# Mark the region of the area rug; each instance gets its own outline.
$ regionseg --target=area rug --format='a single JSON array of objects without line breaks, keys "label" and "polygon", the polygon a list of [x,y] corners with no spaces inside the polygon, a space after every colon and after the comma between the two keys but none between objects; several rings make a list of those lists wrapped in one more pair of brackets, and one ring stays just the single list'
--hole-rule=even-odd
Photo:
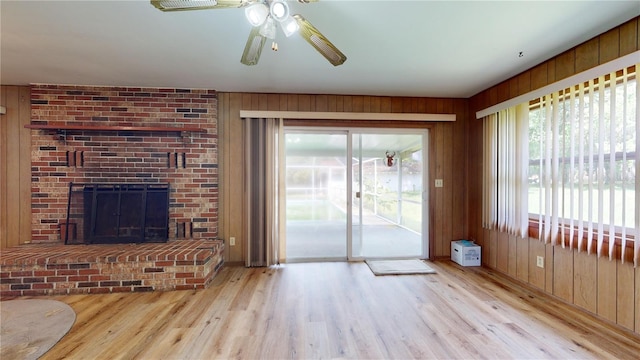
[{"label": "area rug", "polygon": [[62,302],[53,300],[26,299],[28,300],[13,300],[0,302],[0,359],[37,359],[54,346],[69,330],[75,322],[76,314],[70,306]]},{"label": "area rug", "polygon": [[410,260],[367,260],[366,263],[375,275],[395,275],[418,274],[432,274],[437,272],[430,267],[423,261],[416,259],[412,259]]}]

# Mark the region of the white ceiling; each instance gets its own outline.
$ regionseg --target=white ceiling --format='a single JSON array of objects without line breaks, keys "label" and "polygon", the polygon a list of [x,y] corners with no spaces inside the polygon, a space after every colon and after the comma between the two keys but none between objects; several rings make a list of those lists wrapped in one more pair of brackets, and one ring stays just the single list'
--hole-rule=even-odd
[{"label": "white ceiling", "polygon": [[279,52],[274,52],[266,45],[258,65],[249,67],[239,63],[250,28],[241,9],[221,9],[165,13],[154,8],[147,0],[131,1],[20,1],[0,0],[0,82],[8,86],[34,83],[189,88],[204,88],[227,92],[256,92],[451,97],[469,97],[630,19],[640,14],[640,1],[426,1],[324,0],[308,4],[289,2],[293,13],[300,13],[312,23],[348,57],[345,64],[335,68],[298,35],[286,39],[278,29]]}]

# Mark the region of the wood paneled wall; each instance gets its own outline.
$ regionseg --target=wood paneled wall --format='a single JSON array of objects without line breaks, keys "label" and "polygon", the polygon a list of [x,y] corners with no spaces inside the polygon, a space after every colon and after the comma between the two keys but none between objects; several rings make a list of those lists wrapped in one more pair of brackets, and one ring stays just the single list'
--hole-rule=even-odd
[{"label": "wood paneled wall", "polygon": [[[240,110],[304,111],[331,112],[404,113],[455,113],[458,121],[451,123],[423,123],[421,126],[430,128],[429,170],[430,206],[430,253],[432,257],[450,256],[450,241],[464,238],[466,231],[466,179],[464,175],[466,147],[465,122],[468,117],[468,104],[466,99],[390,97],[367,96],[312,95],[241,93],[218,93],[218,110],[220,184],[219,235],[228,242],[230,236],[236,237],[236,245],[226,247],[226,261],[239,262],[244,261],[244,245],[246,237],[243,231],[243,148],[242,121],[239,115]],[[377,127],[389,127],[398,126],[397,122],[377,122],[368,124]],[[438,188],[433,187],[435,178],[444,179],[444,187]],[[364,122],[351,122],[353,126],[362,126]]]},{"label": "wood paneled wall", "polygon": [[[523,238],[496,231],[485,230],[483,232],[483,265],[497,270],[519,281],[530,285],[573,305],[595,314],[613,323],[640,334],[640,268],[634,268],[631,262],[610,261],[607,256],[599,258],[594,254],[589,254],[585,251],[551,246],[533,238]],[[544,267],[540,268],[536,264],[538,255],[544,258]]]},{"label": "wood paneled wall", "polygon": [[[544,244],[535,239],[524,239],[497,232],[482,229],[481,218],[481,179],[473,174],[479,174],[482,168],[482,122],[475,119],[475,112],[542,87],[640,49],[640,25],[637,17],[516,76],[484,91],[470,99],[470,120],[466,123],[469,139],[467,161],[468,193],[469,205],[467,218],[469,235],[483,245],[483,264],[506,274],[517,280],[527,283],[576,306],[598,315],[629,330],[640,333],[640,268],[633,268],[632,264],[600,258],[594,255]],[[536,267],[537,256],[544,257],[544,268]]]},{"label": "wood paneled wall", "polygon": [[470,102],[471,114],[475,119],[475,112],[553,83],[581,72],[634,52],[640,49],[640,29],[638,17],[629,21],[573,48],[562,53],[495,86],[489,88],[472,97]]},{"label": "wood paneled wall", "polygon": [[25,129],[24,125],[30,123],[31,116],[30,95],[30,90],[28,86],[0,86],[0,105],[6,107],[6,115],[0,115],[0,248],[4,248],[31,242],[31,157],[31,134],[29,129]]}]

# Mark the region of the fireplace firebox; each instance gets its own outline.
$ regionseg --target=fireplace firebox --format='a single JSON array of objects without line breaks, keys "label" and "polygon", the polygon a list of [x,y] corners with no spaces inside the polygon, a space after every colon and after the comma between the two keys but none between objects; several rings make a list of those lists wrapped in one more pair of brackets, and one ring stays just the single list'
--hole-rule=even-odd
[{"label": "fireplace firebox", "polygon": [[99,244],[164,242],[168,241],[169,205],[169,198],[170,188],[169,184],[86,184],[70,183],[66,223],[61,226],[66,227],[64,233],[65,244]]}]

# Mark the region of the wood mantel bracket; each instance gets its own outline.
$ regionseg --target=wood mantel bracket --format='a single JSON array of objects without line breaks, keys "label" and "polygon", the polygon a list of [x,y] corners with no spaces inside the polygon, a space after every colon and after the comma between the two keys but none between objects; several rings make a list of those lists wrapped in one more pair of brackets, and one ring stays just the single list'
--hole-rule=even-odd
[{"label": "wood mantel bracket", "polygon": [[67,130],[65,129],[57,129],[56,132],[58,136],[58,139],[65,144],[66,144],[67,134]]}]

